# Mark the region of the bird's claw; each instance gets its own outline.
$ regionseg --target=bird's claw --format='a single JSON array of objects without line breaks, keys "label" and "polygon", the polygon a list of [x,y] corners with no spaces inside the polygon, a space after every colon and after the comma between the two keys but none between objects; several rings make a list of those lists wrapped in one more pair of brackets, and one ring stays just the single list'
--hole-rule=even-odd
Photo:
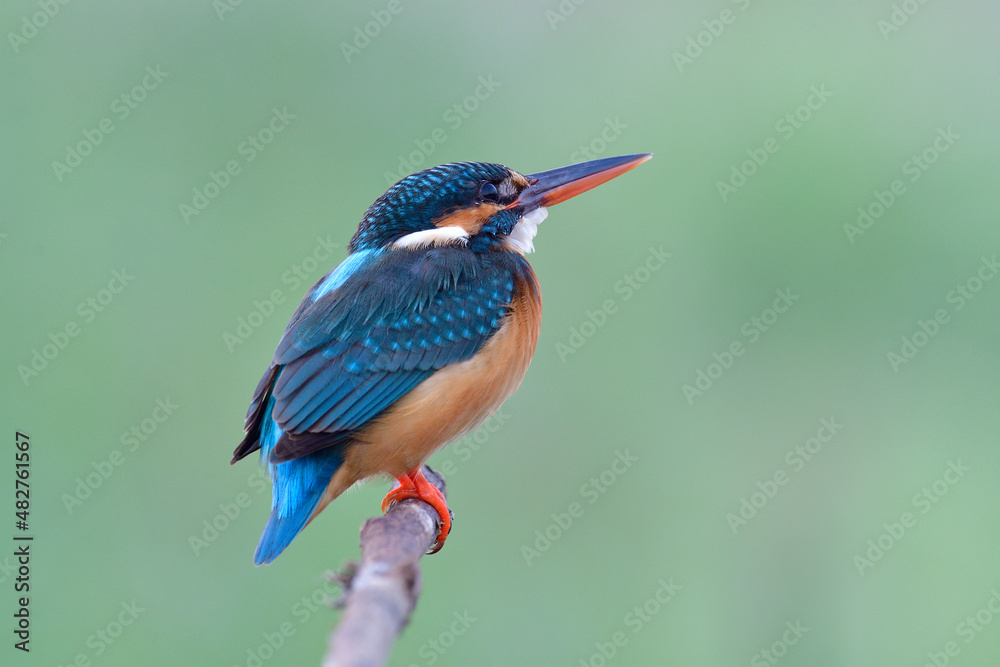
[{"label": "bird's claw", "polygon": [[442,548],[451,529],[453,514],[448,506],[444,495],[432,484],[425,477],[420,469],[414,473],[410,473],[397,479],[400,485],[389,492],[382,501],[382,510],[384,514],[396,503],[406,499],[414,499],[421,500],[430,505],[438,513],[438,532],[436,540],[426,554],[435,554]]}]

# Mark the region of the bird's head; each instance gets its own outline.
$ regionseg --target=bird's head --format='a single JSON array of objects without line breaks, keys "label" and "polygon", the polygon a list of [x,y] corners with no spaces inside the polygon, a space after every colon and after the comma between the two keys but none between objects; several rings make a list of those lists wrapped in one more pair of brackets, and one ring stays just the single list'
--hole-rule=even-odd
[{"label": "bird's head", "polygon": [[350,251],[389,248],[415,248],[462,243],[477,253],[497,247],[522,253],[533,252],[532,242],[538,224],[547,216],[547,208],[603,183],[649,159],[652,154],[638,154],[596,160],[529,175],[523,175],[503,165],[488,163],[451,163],[431,168],[403,178],[375,201],[366,213],[350,245]]}]

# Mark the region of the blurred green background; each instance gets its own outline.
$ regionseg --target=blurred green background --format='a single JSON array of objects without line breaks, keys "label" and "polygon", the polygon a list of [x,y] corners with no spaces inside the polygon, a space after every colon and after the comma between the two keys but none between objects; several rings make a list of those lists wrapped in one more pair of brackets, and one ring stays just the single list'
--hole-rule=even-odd
[{"label": "blurred green background", "polygon": [[[996,665],[1000,659],[1000,572],[1000,464],[997,399],[1000,220],[1000,66],[996,2],[546,2],[446,3],[73,2],[15,0],[3,3],[0,266],[2,283],[2,540],[13,535],[14,432],[31,436],[31,654],[17,652],[8,626],[0,663],[37,665],[318,665],[338,614],[323,607],[325,572],[358,555],[357,528],[378,509],[386,484],[367,484],[337,501],[271,567],[253,568],[252,555],[270,504],[255,461],[228,466],[249,398],[291,313],[307,287],[338,263],[363,211],[396,177],[455,159],[494,161],[528,173],[600,156],[652,151],[656,158],[626,176],[550,211],[530,258],[543,286],[546,314],[537,354],[523,386],[493,423],[431,461],[446,471],[456,524],[446,550],[424,561],[424,594],[394,653],[392,665],[924,665]],[[0,550],[0,600],[9,627],[15,610],[11,545]]]}]

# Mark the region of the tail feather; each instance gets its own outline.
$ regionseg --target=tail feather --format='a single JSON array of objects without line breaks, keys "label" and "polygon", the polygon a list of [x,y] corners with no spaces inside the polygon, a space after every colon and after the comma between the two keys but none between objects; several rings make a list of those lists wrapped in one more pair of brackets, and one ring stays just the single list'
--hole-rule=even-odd
[{"label": "tail feather", "polygon": [[299,458],[278,463],[269,462],[270,456],[276,444],[284,434],[272,417],[275,399],[271,391],[283,367],[272,367],[262,380],[258,387],[248,415],[247,436],[236,451],[234,461],[258,449],[269,476],[273,482],[272,511],[259,542],[254,558],[256,566],[272,562],[303,529],[319,504],[333,476],[342,464],[344,451],[341,446],[330,446]]},{"label": "tail feather", "polygon": [[305,526],[322,498],[331,479],[344,460],[339,448],[334,447],[294,460],[270,466],[274,482],[274,495],[272,511],[253,558],[256,565],[270,563],[282,552]]}]

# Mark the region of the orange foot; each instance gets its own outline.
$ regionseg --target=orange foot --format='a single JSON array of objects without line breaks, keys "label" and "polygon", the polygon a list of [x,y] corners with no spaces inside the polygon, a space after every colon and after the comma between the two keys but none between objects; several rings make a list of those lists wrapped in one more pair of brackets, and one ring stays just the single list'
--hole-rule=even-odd
[{"label": "orange foot", "polygon": [[401,485],[388,493],[382,502],[382,511],[387,512],[390,507],[397,502],[410,498],[422,500],[432,506],[437,512],[439,516],[439,530],[437,539],[427,554],[434,554],[442,548],[451,528],[452,518],[445,498],[441,492],[423,476],[422,470],[418,468],[396,479]]}]

